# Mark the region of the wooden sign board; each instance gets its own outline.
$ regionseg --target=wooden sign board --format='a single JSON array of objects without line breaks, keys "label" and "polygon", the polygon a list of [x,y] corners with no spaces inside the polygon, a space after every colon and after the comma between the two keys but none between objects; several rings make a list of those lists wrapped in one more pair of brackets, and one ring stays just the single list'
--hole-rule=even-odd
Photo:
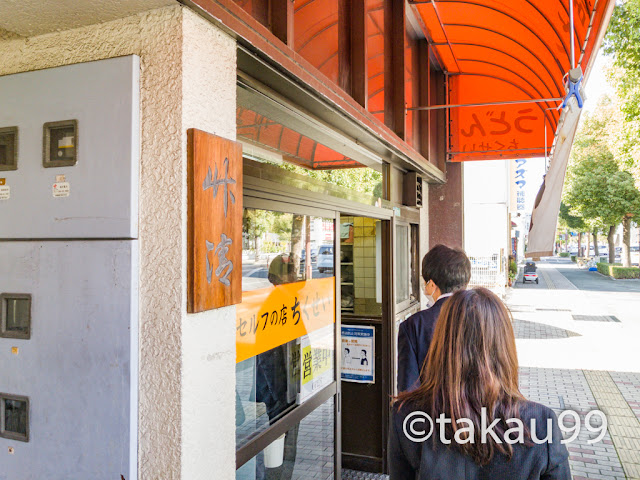
[{"label": "wooden sign board", "polygon": [[195,129],[188,129],[188,254],[187,277],[188,313],[196,313],[242,302],[242,223],[243,219],[242,144]]}]

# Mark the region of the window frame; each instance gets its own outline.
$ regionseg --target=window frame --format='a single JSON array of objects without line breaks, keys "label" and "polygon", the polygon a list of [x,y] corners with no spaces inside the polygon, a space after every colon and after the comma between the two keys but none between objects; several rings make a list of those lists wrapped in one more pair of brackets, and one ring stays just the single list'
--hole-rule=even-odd
[{"label": "window frame", "polygon": [[[30,436],[30,402],[29,397],[19,395],[4,393],[0,393],[0,438],[4,438],[24,442],[29,442]],[[5,418],[5,400],[12,400],[26,403],[26,433],[22,434],[14,432],[6,431]]]}]

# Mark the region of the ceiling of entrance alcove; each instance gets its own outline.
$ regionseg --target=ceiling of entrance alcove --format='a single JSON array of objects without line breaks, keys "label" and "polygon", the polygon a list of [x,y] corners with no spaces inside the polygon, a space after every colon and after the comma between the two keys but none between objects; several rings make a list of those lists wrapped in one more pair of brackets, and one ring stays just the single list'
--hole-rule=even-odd
[{"label": "ceiling of entrance alcove", "polygon": [[0,28],[21,36],[32,36],[114,20],[161,7],[179,4],[174,0],[20,0],[1,0],[0,5]]}]

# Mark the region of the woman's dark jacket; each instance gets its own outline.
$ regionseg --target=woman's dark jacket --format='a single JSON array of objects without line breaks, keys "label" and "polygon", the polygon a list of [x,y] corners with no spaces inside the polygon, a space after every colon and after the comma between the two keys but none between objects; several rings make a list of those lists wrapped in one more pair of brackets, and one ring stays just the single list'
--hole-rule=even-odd
[{"label": "woman's dark jacket", "polygon": [[[393,409],[389,442],[389,450],[390,480],[571,480],[567,449],[565,445],[561,444],[562,436],[555,413],[548,407],[532,402],[526,402],[522,405],[520,417],[526,427],[530,429],[532,417],[536,419],[536,439],[544,439],[547,435],[547,419],[551,419],[553,423],[552,443],[536,444],[529,446],[518,444],[513,444],[513,456],[509,461],[504,455],[496,453],[489,465],[481,466],[452,446],[440,443],[439,424],[434,424],[434,434],[438,439],[434,445],[432,437],[422,443],[415,443],[403,434],[403,423],[407,415],[414,410],[406,403],[399,411],[396,403]],[[479,427],[475,431],[475,441],[480,441],[481,433]],[[428,425],[416,424],[417,429],[428,429]],[[510,438],[516,438],[515,434]]]}]

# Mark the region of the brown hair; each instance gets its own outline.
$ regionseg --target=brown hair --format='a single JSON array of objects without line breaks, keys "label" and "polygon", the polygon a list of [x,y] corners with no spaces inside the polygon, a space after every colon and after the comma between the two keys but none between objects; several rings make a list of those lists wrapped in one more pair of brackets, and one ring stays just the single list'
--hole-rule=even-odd
[{"label": "brown hair", "polygon": [[[518,387],[518,363],[511,314],[499,298],[485,287],[455,292],[444,304],[435,327],[434,336],[421,372],[421,385],[414,391],[401,393],[397,398],[401,406],[406,403],[427,413],[435,420],[442,412],[452,422],[446,424],[445,433],[450,440],[460,427],[455,421],[464,418],[473,422],[474,432],[480,432],[482,406],[487,408],[487,425],[497,418],[502,419],[494,429],[499,439],[505,439],[504,432],[510,428],[506,423],[506,419],[519,418],[520,403],[525,400]],[[453,441],[452,445],[481,465],[489,463],[497,451],[511,458],[513,451],[512,446],[506,443],[498,443],[489,435],[485,444],[477,440],[461,444]],[[460,438],[467,439],[466,431],[461,431]],[[525,429],[525,442],[530,437]],[[433,434],[434,442],[439,435]]]}]

